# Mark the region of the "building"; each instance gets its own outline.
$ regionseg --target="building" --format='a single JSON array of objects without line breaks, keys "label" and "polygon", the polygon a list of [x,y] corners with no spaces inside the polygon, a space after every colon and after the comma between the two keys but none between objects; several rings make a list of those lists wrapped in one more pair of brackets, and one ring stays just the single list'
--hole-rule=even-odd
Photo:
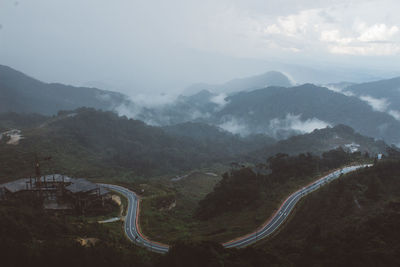
[{"label": "building", "polygon": [[0,200],[5,199],[13,198],[30,199],[35,198],[43,201],[44,208],[49,209],[61,210],[64,209],[74,209],[84,214],[87,206],[95,202],[102,203],[104,206],[104,200],[110,197],[107,189],[99,185],[82,178],[73,178],[59,174],[54,174],[52,175],[46,175],[39,178],[23,178],[7,183],[0,185]]}]

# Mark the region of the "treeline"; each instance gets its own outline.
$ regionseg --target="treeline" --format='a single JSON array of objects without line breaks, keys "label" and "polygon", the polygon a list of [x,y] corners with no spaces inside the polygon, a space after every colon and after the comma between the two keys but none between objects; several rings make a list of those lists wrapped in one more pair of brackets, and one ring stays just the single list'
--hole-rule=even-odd
[{"label": "treeline", "polygon": [[[234,169],[230,172],[225,173],[222,180],[217,185],[212,192],[199,202],[199,206],[196,212],[196,217],[202,220],[208,219],[229,211],[239,211],[246,207],[256,208],[276,194],[277,190],[288,184],[294,185],[298,187],[309,181],[319,174],[351,162],[358,160],[369,156],[358,153],[347,153],[343,149],[340,148],[323,153],[321,156],[316,156],[309,153],[295,156],[290,156],[286,154],[278,154],[268,159],[266,164],[259,165],[255,168],[249,167]],[[269,170],[271,174],[265,174]]]}]

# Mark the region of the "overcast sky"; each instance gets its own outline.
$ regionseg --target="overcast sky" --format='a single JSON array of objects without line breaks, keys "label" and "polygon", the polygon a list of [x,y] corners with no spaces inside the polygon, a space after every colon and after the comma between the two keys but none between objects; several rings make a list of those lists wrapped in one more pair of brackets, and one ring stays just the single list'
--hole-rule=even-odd
[{"label": "overcast sky", "polygon": [[200,1],[184,0],[142,0],[0,0],[0,64],[8,65],[50,83],[55,81],[75,85],[96,85],[134,95],[139,92],[177,92],[193,82],[222,82],[231,78],[257,74],[274,69],[290,72],[289,66],[305,65],[311,68],[341,69],[347,76],[337,78],[350,79],[353,69],[355,78],[357,73],[367,70],[378,77],[398,73],[400,69],[400,1],[396,0],[242,0],[204,0]]}]

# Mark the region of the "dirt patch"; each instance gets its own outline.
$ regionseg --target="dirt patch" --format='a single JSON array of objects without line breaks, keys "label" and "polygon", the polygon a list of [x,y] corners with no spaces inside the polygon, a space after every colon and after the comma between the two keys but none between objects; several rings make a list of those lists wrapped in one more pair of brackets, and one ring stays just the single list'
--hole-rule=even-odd
[{"label": "dirt patch", "polygon": [[112,195],[112,201],[114,201],[120,208],[119,218],[120,217],[122,217],[124,212],[124,205],[122,203],[120,196],[116,195]]},{"label": "dirt patch", "polygon": [[176,199],[175,201],[171,203],[168,207],[162,208],[161,207],[160,211],[169,210],[167,211],[171,210],[176,207]]},{"label": "dirt patch", "polygon": [[76,241],[82,245],[80,246],[88,247],[95,246],[95,244],[100,240],[96,238],[77,238]]},{"label": "dirt patch", "polygon": [[122,206],[120,205],[122,204],[120,196],[116,195],[112,195],[112,201],[114,201],[118,206]]},{"label": "dirt patch", "polygon": [[0,140],[1,140],[3,136],[7,137],[9,138],[6,144],[11,145],[18,145],[20,140],[24,138],[21,133],[21,131],[17,129],[13,129],[13,130],[8,131],[1,134],[0,136]]}]

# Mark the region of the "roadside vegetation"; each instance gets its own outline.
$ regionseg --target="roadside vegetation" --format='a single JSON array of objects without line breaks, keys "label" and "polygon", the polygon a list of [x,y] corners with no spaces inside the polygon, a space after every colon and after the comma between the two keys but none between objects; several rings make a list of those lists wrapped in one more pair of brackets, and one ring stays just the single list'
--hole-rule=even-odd
[{"label": "roadside vegetation", "polygon": [[117,222],[110,224],[100,224],[93,222],[92,217],[66,215],[62,213],[51,213],[42,209],[39,203],[16,200],[11,200],[0,203],[0,246],[2,266],[129,266],[153,266],[150,264],[158,255],[152,255],[144,249],[136,246],[126,239],[122,231],[122,222]]},{"label": "roadside vegetation", "polygon": [[340,179],[315,192],[305,199],[290,222],[272,239],[267,241],[261,246],[271,251],[275,254],[288,259],[297,266],[400,266],[400,252],[398,224],[400,220],[400,161],[384,161],[371,168],[360,170],[344,179]]},{"label": "roadside vegetation", "polygon": [[[310,154],[301,154],[297,156],[290,156],[286,154],[280,154],[269,158],[266,164],[260,164],[254,167],[244,167],[238,166],[230,171],[223,174],[221,179],[214,188],[208,187],[208,192],[204,190],[203,196],[196,199],[190,198],[190,194],[181,193],[184,187],[176,187],[174,191],[168,193],[164,192],[149,199],[143,198],[140,222],[144,233],[155,240],[169,243],[179,240],[206,240],[218,242],[225,242],[231,239],[252,232],[268,219],[290,193],[306,185],[323,174],[347,164],[358,162],[363,163],[372,161],[367,155],[359,153],[347,153],[341,149],[324,152],[321,157]],[[161,209],[158,204],[163,201],[167,202],[176,201],[176,209]]]},{"label": "roadside vegetation", "polygon": [[[104,225],[89,223],[86,217],[65,216],[61,214],[51,214],[37,207],[39,203],[12,201],[2,202],[0,209],[0,245],[3,266],[158,266],[192,266],[196,267],[221,266],[376,266],[398,266],[400,249],[398,242],[400,238],[397,230],[400,219],[400,182],[399,178],[400,168],[400,160],[392,158],[379,162],[373,167],[361,170],[334,181],[308,196],[301,202],[294,215],[276,235],[252,247],[244,249],[225,249],[217,242],[194,240],[173,242],[170,252],[164,256],[152,253],[134,245],[126,239],[122,231],[122,221]],[[97,241],[83,246],[80,238]]]},{"label": "roadside vegetation", "polygon": [[400,252],[398,224],[400,220],[400,160],[394,158],[377,163],[374,167],[360,170],[334,181],[306,197],[299,205],[294,215],[277,234],[251,247],[243,249],[224,249],[221,245],[211,242],[176,242],[166,257],[161,258],[164,266],[280,266],[400,266]]}]

